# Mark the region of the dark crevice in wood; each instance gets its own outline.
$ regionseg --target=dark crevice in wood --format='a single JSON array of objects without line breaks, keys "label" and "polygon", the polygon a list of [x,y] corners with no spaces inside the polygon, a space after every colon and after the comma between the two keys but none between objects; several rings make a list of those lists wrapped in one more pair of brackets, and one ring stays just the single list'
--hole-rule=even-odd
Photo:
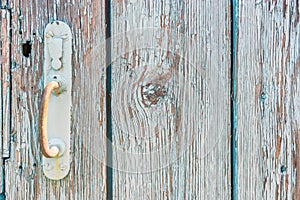
[{"label": "dark crevice in wood", "polygon": [[107,122],[106,127],[107,125],[106,132],[106,186],[106,198],[109,200],[113,199],[113,171],[112,164],[113,166],[112,157],[113,159],[112,152],[112,108],[111,101],[112,79],[111,58],[111,1],[109,0],[105,0],[105,20],[106,28],[105,32],[106,46],[106,114]]},{"label": "dark crevice in wood", "polygon": [[0,178],[2,178],[2,184],[3,182],[2,186],[2,190],[1,188],[2,193],[0,193],[0,200],[4,200],[6,199],[6,195],[4,194],[6,194],[5,189],[5,158],[3,158],[2,161],[2,167],[3,165],[2,170],[2,172],[0,172],[4,175]]},{"label": "dark crevice in wood", "polygon": [[237,125],[237,54],[238,48],[237,50],[238,36],[238,12],[239,0],[232,0],[231,3],[231,88],[231,92],[230,90],[231,96],[231,199],[233,200],[237,200],[238,198],[238,184],[237,179],[238,181],[237,160],[237,132],[238,134]]},{"label": "dark crevice in wood", "polygon": [[18,23],[19,29],[19,34],[22,35],[23,34],[22,27],[22,21],[23,19],[22,10],[23,9],[19,8],[19,14],[18,21],[19,25]]},{"label": "dark crevice in wood", "polygon": [[22,52],[23,56],[24,56],[28,58],[29,57],[31,53],[32,47],[31,41],[28,41],[28,40],[22,44]]}]

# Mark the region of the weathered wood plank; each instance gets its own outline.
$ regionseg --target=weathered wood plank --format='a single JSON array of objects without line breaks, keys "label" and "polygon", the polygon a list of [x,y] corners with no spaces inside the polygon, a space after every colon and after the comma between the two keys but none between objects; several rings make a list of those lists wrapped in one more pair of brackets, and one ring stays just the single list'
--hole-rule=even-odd
[{"label": "weathered wood plank", "polygon": [[10,92],[11,88],[10,81],[11,80],[10,73],[10,24],[10,13],[9,11],[6,7],[0,11],[2,15],[1,18],[1,47],[2,45],[1,52],[1,71],[2,89],[1,87],[2,93],[1,97],[2,99],[2,142],[3,140],[2,149],[2,157],[9,157],[9,146],[10,124],[10,113],[11,115],[10,109],[11,99]]},{"label": "weathered wood plank", "polygon": [[9,39],[10,33],[10,13],[5,6],[5,4],[1,5],[0,3],[1,8],[0,12],[1,16],[0,25],[0,67],[1,65],[0,72],[1,81],[0,88],[0,125],[1,134],[0,151],[1,158],[0,169],[0,191],[1,195],[4,194],[4,175],[5,177],[4,171],[3,158],[9,157],[9,145],[10,123],[10,65],[10,37]]},{"label": "weathered wood plank", "polygon": [[300,126],[299,121],[300,98],[299,85],[300,36],[299,21],[299,1],[295,0],[287,1],[283,0],[271,1],[253,1],[239,0],[239,27],[237,60],[238,64],[238,85],[237,94],[239,108],[238,113],[238,169],[239,199],[300,199],[300,182],[299,173],[300,169],[299,160],[300,151],[299,130]]},{"label": "weathered wood plank", "polygon": [[117,199],[230,199],[230,79],[230,5],[228,1],[120,1],[114,0],[112,4],[112,101],[113,133],[113,196]]},{"label": "weathered wood plank", "polygon": [[[13,105],[12,110],[13,119],[12,124],[12,146],[11,157],[6,164],[6,192],[8,199],[106,199],[104,156],[100,144],[92,143],[95,132],[101,137],[105,136],[105,74],[102,70],[105,63],[105,48],[100,47],[105,37],[104,8],[104,1],[55,1],[23,1],[11,0],[13,19],[13,47],[12,58],[13,64],[12,77],[13,81],[12,94]],[[70,175],[61,181],[51,181],[45,178],[42,173],[41,158],[38,141],[38,124],[39,102],[43,88],[42,83],[43,36],[45,25],[55,19],[65,21],[71,28],[74,37],[73,42],[73,84],[72,99],[73,103],[72,114],[72,128],[71,143],[72,161]],[[27,41],[32,44],[31,54],[27,58],[20,51],[22,44]]]}]

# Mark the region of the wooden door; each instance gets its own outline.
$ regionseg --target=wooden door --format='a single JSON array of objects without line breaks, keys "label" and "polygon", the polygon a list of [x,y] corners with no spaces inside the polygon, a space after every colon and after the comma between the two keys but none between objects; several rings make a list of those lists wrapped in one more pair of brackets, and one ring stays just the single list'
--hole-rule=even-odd
[{"label": "wooden door", "polygon": [[[66,0],[42,1],[0,0],[1,10],[1,46],[0,128],[2,136],[1,144],[0,199],[239,199],[299,199],[299,139],[297,135],[299,131],[299,93],[298,89],[299,75],[299,4],[297,0],[258,1],[234,0],[230,1],[174,0],[158,1],[120,0],[72,1]],[[42,157],[38,140],[38,126],[39,104],[43,88],[43,40],[45,25],[55,20],[65,21],[70,27],[73,35],[72,50],[73,78],[72,99],[71,170],[67,177],[58,181],[49,180],[43,174]]]},{"label": "wooden door", "polygon": [[[8,199],[104,199],[106,198],[106,166],[92,157],[86,147],[91,139],[91,132],[96,132],[102,135],[106,133],[105,100],[105,74],[97,67],[105,65],[106,49],[98,49],[99,55],[93,60],[99,64],[94,66],[89,57],[91,51],[99,43],[105,40],[105,17],[104,1],[82,1],[78,2],[62,1],[8,1],[10,25],[6,27],[11,28],[11,40],[10,71],[8,79],[10,80],[10,94],[11,116],[10,139],[3,140],[3,145],[9,142],[10,150],[9,157],[5,157],[4,166],[5,175],[3,179],[5,184],[2,190]],[[72,158],[71,169],[68,177],[60,181],[52,181],[43,176],[40,149],[38,139],[38,126],[39,103],[43,89],[43,57],[44,47],[43,40],[45,25],[56,19],[66,22],[71,28],[73,35],[73,51],[72,62],[73,66],[72,113],[72,127],[71,146]]]}]

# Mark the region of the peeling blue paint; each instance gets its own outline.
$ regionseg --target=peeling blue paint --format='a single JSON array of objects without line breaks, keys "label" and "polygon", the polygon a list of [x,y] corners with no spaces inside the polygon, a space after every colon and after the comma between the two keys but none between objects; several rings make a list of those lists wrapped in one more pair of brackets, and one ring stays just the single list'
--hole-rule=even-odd
[{"label": "peeling blue paint", "polygon": [[5,193],[1,193],[0,196],[0,200],[5,200],[6,198],[6,197]]}]

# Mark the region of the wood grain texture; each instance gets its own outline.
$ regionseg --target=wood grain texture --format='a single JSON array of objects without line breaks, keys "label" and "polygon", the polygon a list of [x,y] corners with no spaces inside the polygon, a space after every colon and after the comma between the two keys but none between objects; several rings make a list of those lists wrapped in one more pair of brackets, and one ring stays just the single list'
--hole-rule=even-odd
[{"label": "wood grain texture", "polygon": [[11,27],[10,20],[10,14],[9,10],[5,9],[4,8],[1,12],[2,16],[1,25],[1,35],[2,37],[1,42],[2,47],[1,51],[2,55],[1,56],[1,69],[2,77],[1,75],[2,85],[2,89],[1,87],[2,93],[1,97],[2,99],[2,134],[3,141],[2,148],[2,156],[7,158],[8,156],[9,158],[9,146],[10,124],[10,117],[11,111],[10,113],[11,95],[11,88],[10,81],[11,80],[10,73],[10,25]]},{"label": "wood grain texture", "polygon": [[[105,180],[105,168],[100,159],[91,152],[91,148],[100,151],[99,146],[91,142],[93,138],[93,132],[105,137],[105,74],[101,70],[105,63],[105,48],[98,48],[100,43],[104,41],[105,36],[104,9],[104,1],[79,1],[22,1],[14,0],[9,3],[12,8],[13,47],[12,54],[12,78],[13,82],[12,93],[12,125],[11,158],[6,161],[6,193],[7,199],[105,199],[106,195]],[[38,122],[39,104],[43,87],[42,67],[43,59],[43,35],[46,24],[56,19],[66,22],[71,28],[73,35],[73,55],[72,62],[73,66],[72,115],[71,155],[72,159],[70,174],[64,179],[60,181],[53,181],[46,179],[42,172],[41,154],[38,142]],[[33,45],[29,57],[25,57],[20,49],[27,40]]]},{"label": "wood grain texture", "polygon": [[230,199],[230,79],[230,2],[222,1],[159,1],[113,0],[112,5],[112,94],[113,150],[113,194],[115,199]]},{"label": "wood grain texture", "polygon": [[295,0],[259,1],[253,2],[243,0],[239,2],[239,27],[237,60],[238,64],[238,85],[237,90],[238,106],[238,169],[239,199],[299,199],[300,169],[299,161],[300,149],[299,130],[300,126],[299,121],[300,96],[299,87],[300,36],[299,21],[299,1]]},{"label": "wood grain texture", "polygon": [[10,42],[10,33],[9,35],[10,27],[10,12],[3,7],[6,5],[0,5],[4,8],[0,10],[1,17],[0,26],[0,70],[1,83],[0,86],[0,124],[1,136],[2,138],[0,144],[0,153],[1,157],[0,172],[0,193],[3,193],[4,184],[3,179],[4,173],[4,167],[2,159],[9,157],[9,153],[8,148],[9,148],[10,120],[10,72],[10,47],[11,49]]}]

